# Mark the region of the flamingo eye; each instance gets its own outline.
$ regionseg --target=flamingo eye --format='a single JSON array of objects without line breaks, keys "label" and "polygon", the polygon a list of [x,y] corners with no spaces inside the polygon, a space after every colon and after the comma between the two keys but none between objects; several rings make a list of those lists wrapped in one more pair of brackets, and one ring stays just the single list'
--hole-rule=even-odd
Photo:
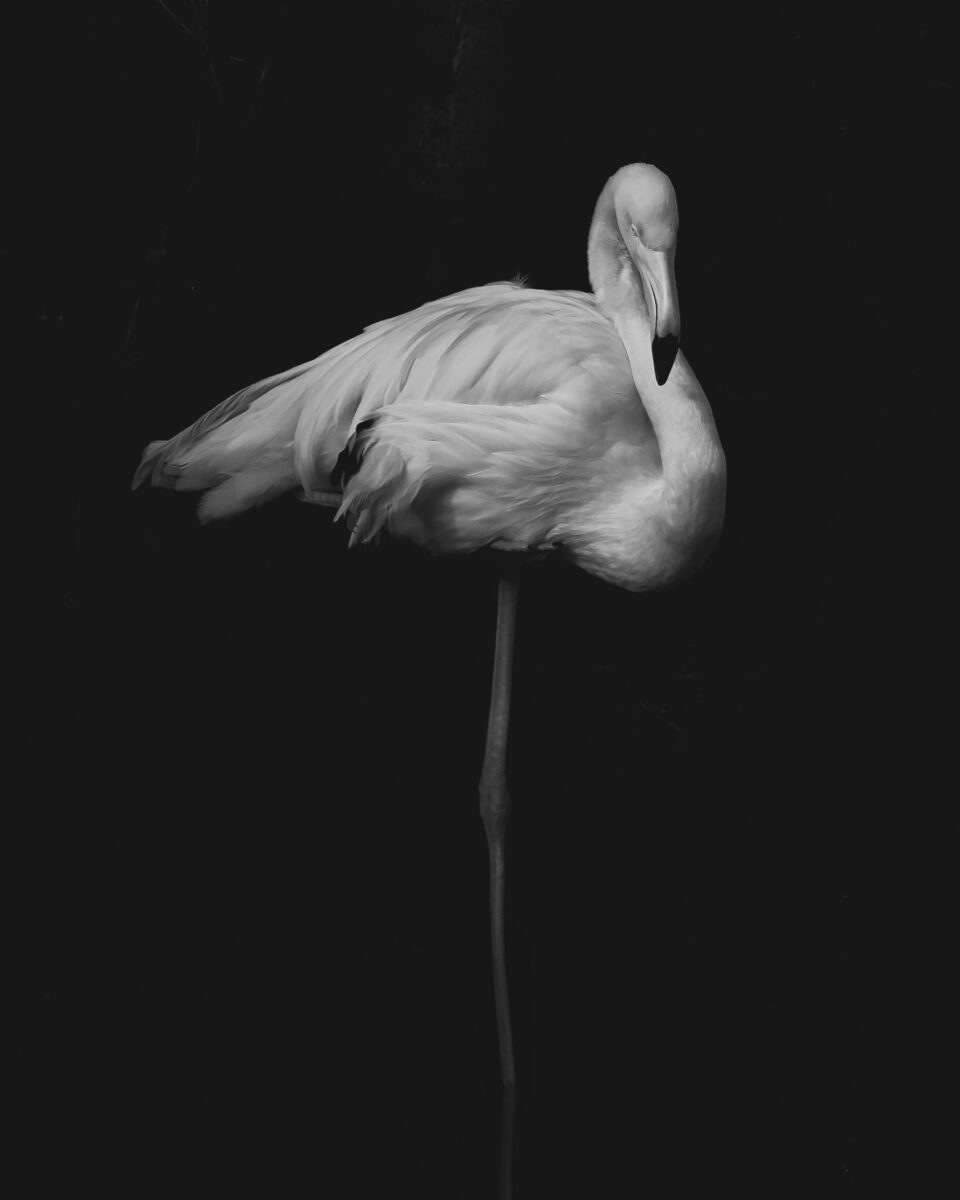
[{"label": "flamingo eye", "polygon": [[639,232],[636,224],[632,223],[629,228],[632,236],[639,238]]}]

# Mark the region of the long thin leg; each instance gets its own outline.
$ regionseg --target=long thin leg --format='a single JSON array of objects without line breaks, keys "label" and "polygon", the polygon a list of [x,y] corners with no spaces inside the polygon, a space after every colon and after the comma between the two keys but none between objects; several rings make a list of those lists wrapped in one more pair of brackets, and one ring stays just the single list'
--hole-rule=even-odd
[{"label": "long thin leg", "polygon": [[495,998],[502,1080],[505,1087],[513,1087],[515,1080],[511,1024],[507,986],[504,931],[505,860],[504,845],[510,802],[506,786],[505,767],[510,704],[510,694],[518,592],[519,565],[509,564],[502,571],[499,586],[497,631],[490,705],[485,752],[479,790],[481,815],[486,833],[489,851],[491,932]]}]

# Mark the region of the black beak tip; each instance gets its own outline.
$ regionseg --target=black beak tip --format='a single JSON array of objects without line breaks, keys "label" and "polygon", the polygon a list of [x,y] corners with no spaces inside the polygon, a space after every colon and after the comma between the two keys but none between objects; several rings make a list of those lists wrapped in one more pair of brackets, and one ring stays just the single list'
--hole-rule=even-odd
[{"label": "black beak tip", "polygon": [[672,334],[654,337],[652,347],[655,375],[658,385],[663,386],[668,378],[677,354],[679,346],[679,336]]}]

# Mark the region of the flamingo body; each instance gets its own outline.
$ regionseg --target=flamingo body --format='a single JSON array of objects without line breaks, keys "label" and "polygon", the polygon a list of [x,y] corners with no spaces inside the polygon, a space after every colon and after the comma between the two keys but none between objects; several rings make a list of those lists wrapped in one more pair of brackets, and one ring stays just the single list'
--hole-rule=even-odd
[{"label": "flamingo body", "polygon": [[[579,567],[636,592],[670,583],[697,568],[718,538],[725,505],[725,461],[709,404],[678,344],[679,318],[673,264],[678,215],[671,181],[654,167],[634,163],[611,176],[598,200],[587,245],[592,293],[549,292],[503,283],[463,291],[376,325],[320,357],[238,392],[171,440],[148,446],[134,481],[203,492],[201,519],[230,517],[288,490],[336,506],[352,525],[352,541],[374,539],[382,529],[438,552],[470,552],[489,545],[529,548],[557,544]],[[496,648],[479,802],[489,849],[494,989],[503,1084],[509,1090],[515,1081],[504,940],[505,835],[509,805],[505,768],[517,592],[516,571],[505,567],[500,578]]]},{"label": "flamingo body", "polygon": [[[550,542],[589,572],[634,591],[664,585],[697,567],[716,540],[722,522],[725,470],[708,403],[684,356],[677,354],[665,386],[658,382],[649,350],[656,299],[645,305],[637,271],[602,196],[591,232],[590,263],[594,292],[544,291],[504,282],[465,290],[377,324],[313,360],[240,391],[170,441],[150,444],[134,481],[203,492],[200,519],[228,518],[290,489],[335,501],[352,526],[352,542],[373,539],[382,529],[436,552],[469,552],[494,543],[533,548]],[[614,204],[617,179],[630,180],[637,167],[621,170],[606,186]],[[612,260],[606,242],[620,235]]]}]

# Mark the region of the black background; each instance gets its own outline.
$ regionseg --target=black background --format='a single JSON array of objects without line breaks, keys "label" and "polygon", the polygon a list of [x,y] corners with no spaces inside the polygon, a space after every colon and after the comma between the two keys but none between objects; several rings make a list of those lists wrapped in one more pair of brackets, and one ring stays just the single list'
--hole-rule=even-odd
[{"label": "black background", "polygon": [[908,509],[885,499],[910,453],[904,400],[925,390],[938,331],[937,253],[922,253],[943,215],[949,83],[943,22],[918,9],[863,23],[792,8],[742,19],[726,10],[483,2],[327,6],[277,3],[93,3],[42,21],[27,37],[26,133],[11,265],[17,339],[40,369],[44,440],[63,445],[50,532],[58,589],[24,696],[34,726],[29,881],[21,898],[31,953],[28,1000],[39,1021],[28,1104],[39,1190],[52,1170],[111,1194],[492,1196],[496,1193],[499,1089],[487,937],[485,845],[476,807],[497,589],[494,563],[433,560],[400,545],[351,551],[327,512],[289,500],[218,527],[199,527],[190,497],[128,491],[144,443],[171,435],[239,386],[312,357],[370,323],[453,290],[524,273],[535,287],[586,287],[585,233],[602,183],[624,162],[653,161],[674,179],[683,216],[677,265],[686,352],[712,401],[730,465],[727,529],[718,554],[695,582],[663,595],[630,597],[552,561],[524,569],[512,728],[508,938],[519,1072],[515,1195],[691,1195],[722,1178],[743,1195],[785,1195],[808,1173],[816,1196],[862,1171],[865,1096],[893,1066],[873,1056],[886,953],[922,956],[924,929],[903,928],[904,868],[886,870],[882,789],[901,788],[894,748],[875,725],[892,653],[875,595],[897,585],[888,547],[909,543]]}]

